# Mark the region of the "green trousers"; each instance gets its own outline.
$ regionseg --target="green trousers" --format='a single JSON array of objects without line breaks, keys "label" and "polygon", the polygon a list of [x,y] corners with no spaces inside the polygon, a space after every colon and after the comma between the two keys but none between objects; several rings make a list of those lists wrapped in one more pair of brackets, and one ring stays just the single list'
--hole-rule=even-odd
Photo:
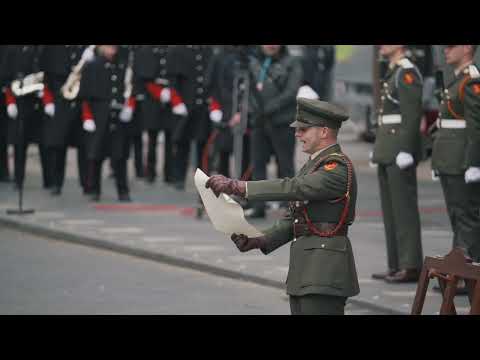
[{"label": "green trousers", "polygon": [[458,247],[464,249],[469,256],[476,262],[480,261],[480,183],[465,184],[464,175],[445,175],[441,174],[440,178],[449,217],[454,236],[453,241],[453,247]]},{"label": "green trousers", "polygon": [[421,269],[423,262],[423,254],[422,249],[420,219],[418,206],[416,168],[415,165],[402,171],[396,164],[387,166],[381,165],[378,166],[378,175],[380,190],[381,204],[382,208],[386,239],[387,255],[388,268],[392,270],[411,269]]},{"label": "green trousers", "polygon": [[345,297],[316,294],[307,294],[309,295],[297,296],[289,296],[291,312],[292,315],[344,315],[344,310],[347,298]]}]

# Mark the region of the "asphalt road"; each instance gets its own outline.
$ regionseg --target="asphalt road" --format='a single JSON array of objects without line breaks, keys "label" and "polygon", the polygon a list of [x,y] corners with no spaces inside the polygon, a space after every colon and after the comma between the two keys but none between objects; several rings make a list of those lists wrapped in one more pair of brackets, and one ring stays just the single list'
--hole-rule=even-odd
[{"label": "asphalt road", "polygon": [[[56,241],[2,228],[0,229],[0,314],[83,315],[81,314],[159,315],[289,315],[289,307],[287,297],[282,291],[245,282],[228,279],[101,250]],[[354,307],[349,303],[346,314],[374,314],[371,310]]]}]

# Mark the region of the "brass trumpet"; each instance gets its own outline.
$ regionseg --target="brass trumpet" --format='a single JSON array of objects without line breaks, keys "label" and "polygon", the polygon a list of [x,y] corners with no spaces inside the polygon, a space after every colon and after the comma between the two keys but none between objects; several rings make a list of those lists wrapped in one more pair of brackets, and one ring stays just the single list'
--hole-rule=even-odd
[{"label": "brass trumpet", "polygon": [[[61,92],[64,98],[68,100],[74,100],[78,95],[80,88],[81,73],[87,61],[87,60],[82,57],[78,64],[74,67],[72,71],[69,75],[65,83],[61,88]],[[92,51],[95,49],[96,45],[91,45],[84,51]]]},{"label": "brass trumpet", "polygon": [[17,97],[23,96],[29,94],[36,92],[43,91],[44,87],[43,80],[44,82],[44,72],[36,72],[38,73],[33,73],[26,76],[22,79],[16,80],[11,83],[11,87],[13,94]]}]

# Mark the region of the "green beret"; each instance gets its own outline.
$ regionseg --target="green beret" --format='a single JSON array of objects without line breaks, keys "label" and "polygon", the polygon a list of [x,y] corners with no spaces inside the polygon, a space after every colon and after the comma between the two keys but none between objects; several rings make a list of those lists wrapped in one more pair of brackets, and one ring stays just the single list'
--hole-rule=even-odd
[{"label": "green beret", "polygon": [[318,100],[302,98],[297,98],[297,108],[296,121],[289,126],[294,127],[326,127],[335,129],[339,129],[344,121],[349,120],[349,113],[342,107],[326,102]]}]

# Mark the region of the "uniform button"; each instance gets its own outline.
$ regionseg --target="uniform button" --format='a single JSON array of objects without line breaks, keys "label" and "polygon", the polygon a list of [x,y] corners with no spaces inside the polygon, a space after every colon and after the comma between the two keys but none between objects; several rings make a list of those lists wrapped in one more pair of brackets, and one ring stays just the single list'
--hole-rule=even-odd
[{"label": "uniform button", "polygon": [[391,129],[391,134],[395,134],[396,132],[396,130],[395,129]]},{"label": "uniform button", "polygon": [[117,93],[117,88],[115,87],[112,88],[112,93],[115,94]]},{"label": "uniform button", "polygon": [[199,83],[203,82],[204,79],[203,76],[199,76],[198,78],[197,76],[197,82],[199,82]]},{"label": "uniform button", "polygon": [[202,105],[203,104],[203,100],[201,99],[196,99],[195,103],[198,105]]},{"label": "uniform button", "polygon": [[166,59],[165,58],[161,58],[160,60],[160,64],[164,65],[166,63]]},{"label": "uniform button", "polygon": [[203,70],[203,66],[202,65],[198,65],[197,67],[196,65],[196,70],[201,71]]},{"label": "uniform button", "polygon": [[294,221],[295,224],[299,223],[299,221],[300,220],[296,219]]},{"label": "uniform button", "polygon": [[381,99],[382,101],[385,100],[385,96],[381,96]]},{"label": "uniform button", "polygon": [[325,244],[323,244],[322,243],[321,248],[325,248]]},{"label": "uniform button", "polygon": [[157,48],[153,48],[153,52],[156,53],[160,52],[159,51],[159,49]]},{"label": "uniform button", "polygon": [[196,56],[196,60],[198,61],[202,60],[202,55],[201,54],[197,54]]},{"label": "uniform button", "polygon": [[117,79],[117,74],[116,76],[115,74],[111,76],[111,80],[114,81],[118,80]]},{"label": "uniform button", "polygon": [[160,71],[161,76],[164,77],[166,74],[166,69],[165,71],[164,69]]},{"label": "uniform button", "polygon": [[77,54],[76,56],[76,53],[72,53],[71,56],[71,58],[72,60],[76,58]]},{"label": "uniform button", "polygon": [[76,107],[76,102],[72,101],[71,103],[70,101],[70,107],[72,108]]},{"label": "uniform button", "polygon": [[111,64],[107,62],[104,64],[104,66],[107,70],[108,69],[111,67]]},{"label": "uniform button", "polygon": [[204,89],[202,88],[197,88],[197,92],[198,94],[202,94],[204,91]]}]

